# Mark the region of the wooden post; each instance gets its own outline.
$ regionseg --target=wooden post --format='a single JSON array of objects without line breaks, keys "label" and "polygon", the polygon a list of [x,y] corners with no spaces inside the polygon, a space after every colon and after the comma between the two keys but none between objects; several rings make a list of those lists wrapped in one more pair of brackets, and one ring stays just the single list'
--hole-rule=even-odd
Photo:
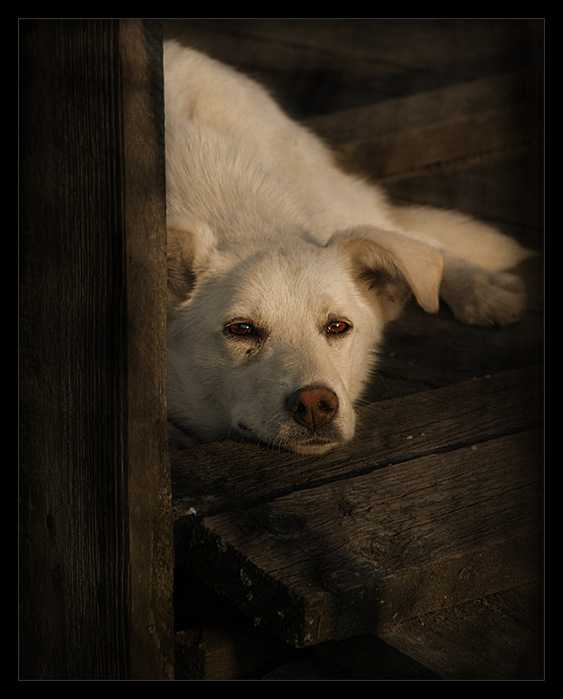
[{"label": "wooden post", "polygon": [[110,20],[34,20],[20,24],[20,576],[20,679],[171,679],[173,675],[172,612],[172,536],[164,390],[165,360],[165,223],[162,73],[160,28],[156,22]]}]

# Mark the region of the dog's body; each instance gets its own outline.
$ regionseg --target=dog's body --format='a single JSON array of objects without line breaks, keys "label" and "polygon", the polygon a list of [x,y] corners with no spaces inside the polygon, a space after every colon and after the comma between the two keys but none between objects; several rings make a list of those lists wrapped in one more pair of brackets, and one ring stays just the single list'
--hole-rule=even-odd
[{"label": "dog's body", "polygon": [[487,226],[458,214],[423,208],[393,209],[378,188],[340,171],[326,147],[308,131],[287,117],[259,85],[224,65],[173,42],[165,42],[165,86],[169,280],[167,399],[171,437],[181,446],[235,435],[303,453],[320,453],[349,440],[354,434],[354,405],[368,380],[385,324],[396,316],[411,292],[425,311],[437,312],[440,294],[460,321],[479,324],[510,323],[524,313],[525,297],[519,278],[505,272],[530,254],[516,243]]}]

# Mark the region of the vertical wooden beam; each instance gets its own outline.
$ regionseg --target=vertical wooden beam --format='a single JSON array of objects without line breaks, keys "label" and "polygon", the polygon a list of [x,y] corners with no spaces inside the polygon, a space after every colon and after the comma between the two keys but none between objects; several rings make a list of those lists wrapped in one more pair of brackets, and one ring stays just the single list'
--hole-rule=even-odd
[{"label": "vertical wooden beam", "polygon": [[162,35],[153,24],[130,20],[121,22],[120,43],[123,77],[123,135],[125,170],[124,182],[127,259],[126,263],[128,331],[128,445],[129,471],[131,595],[131,672],[136,677],[165,675],[170,670],[172,649],[160,647],[163,641],[170,642],[173,625],[170,591],[172,583],[173,553],[165,392],[166,322],[166,257],[164,159],[164,118],[162,60]]},{"label": "vertical wooden beam", "polygon": [[20,676],[24,679],[159,679],[172,677],[171,626],[172,548],[169,481],[165,441],[164,356],[164,316],[165,254],[163,137],[159,37],[143,22],[38,20],[21,23],[20,42]]}]

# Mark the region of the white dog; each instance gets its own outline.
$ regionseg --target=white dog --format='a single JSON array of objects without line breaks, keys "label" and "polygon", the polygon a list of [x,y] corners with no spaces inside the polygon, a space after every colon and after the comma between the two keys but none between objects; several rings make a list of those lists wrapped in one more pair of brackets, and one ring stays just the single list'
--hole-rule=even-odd
[{"label": "white dog", "polygon": [[167,394],[170,435],[177,447],[229,437],[243,438],[303,453],[321,453],[351,439],[354,433],[354,406],[370,374],[385,324],[396,316],[411,292],[425,312],[437,312],[440,295],[460,321],[477,324],[507,324],[522,317],[526,298],[519,278],[503,272],[530,254],[515,242],[487,226],[459,214],[422,208],[392,209],[379,189],[339,170],[326,146],[307,130],[287,117],[261,86],[230,68],[174,42],[164,44],[169,272],[169,293]]}]

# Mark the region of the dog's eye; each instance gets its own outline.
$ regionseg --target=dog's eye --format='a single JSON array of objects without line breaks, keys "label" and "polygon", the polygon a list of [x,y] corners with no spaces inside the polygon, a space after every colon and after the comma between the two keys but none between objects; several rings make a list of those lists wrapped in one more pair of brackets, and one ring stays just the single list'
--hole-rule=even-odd
[{"label": "dog's eye", "polygon": [[343,334],[349,331],[351,327],[351,324],[345,321],[340,320],[336,320],[329,323],[326,327],[326,331],[328,335],[332,335]]},{"label": "dog's eye", "polygon": [[243,322],[234,322],[236,323],[231,323],[226,326],[226,331],[230,334],[238,337],[256,335],[256,329],[252,324]]}]

